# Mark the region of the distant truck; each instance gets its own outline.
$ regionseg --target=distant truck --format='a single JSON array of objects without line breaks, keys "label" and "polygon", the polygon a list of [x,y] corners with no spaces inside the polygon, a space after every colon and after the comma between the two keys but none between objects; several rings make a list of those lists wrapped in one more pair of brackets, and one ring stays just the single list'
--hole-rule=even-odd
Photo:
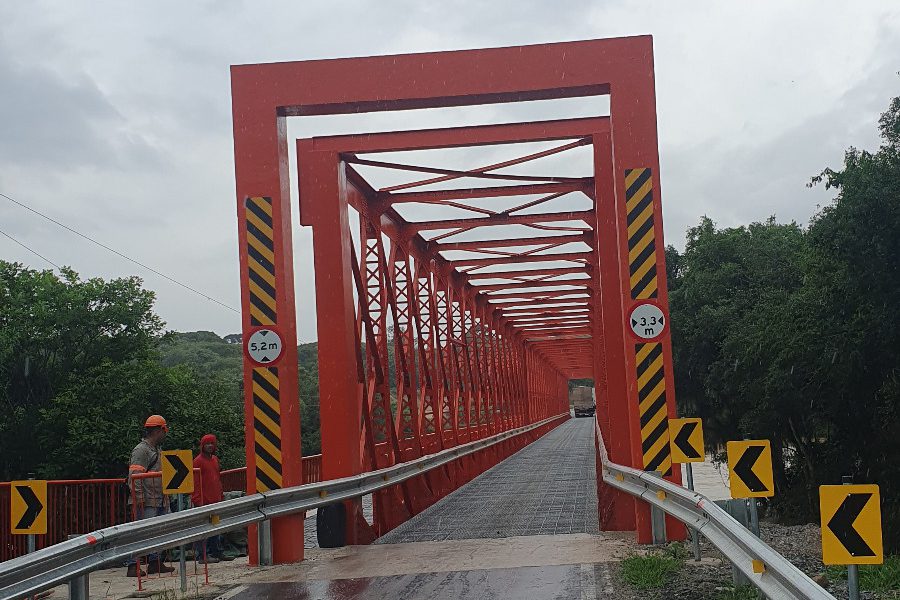
[{"label": "distant truck", "polygon": [[573,388],[570,393],[570,401],[574,407],[574,411],[575,417],[590,417],[595,415],[596,405],[593,387],[579,386]]}]

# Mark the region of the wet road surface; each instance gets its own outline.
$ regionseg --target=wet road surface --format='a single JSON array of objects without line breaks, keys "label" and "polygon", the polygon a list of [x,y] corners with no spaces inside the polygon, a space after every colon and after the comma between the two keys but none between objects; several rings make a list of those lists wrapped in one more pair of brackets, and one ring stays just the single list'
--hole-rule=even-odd
[{"label": "wet road surface", "polygon": [[289,598],[299,600],[403,599],[442,600],[453,598],[493,600],[567,600],[585,598],[611,599],[615,597],[611,590],[605,589],[603,583],[608,581],[608,565],[572,565],[462,571],[323,581],[285,582],[253,585],[233,596],[233,600],[259,600],[273,598]]},{"label": "wet road surface", "polygon": [[378,540],[375,546],[336,549],[334,554],[293,566],[293,572],[282,567],[275,581],[249,584],[233,590],[230,600],[252,600],[266,598],[319,599],[389,599],[394,600],[468,598],[492,600],[521,599],[615,599],[610,583],[610,563],[624,554],[622,537],[606,536],[598,532],[593,435],[593,419],[571,419]]}]

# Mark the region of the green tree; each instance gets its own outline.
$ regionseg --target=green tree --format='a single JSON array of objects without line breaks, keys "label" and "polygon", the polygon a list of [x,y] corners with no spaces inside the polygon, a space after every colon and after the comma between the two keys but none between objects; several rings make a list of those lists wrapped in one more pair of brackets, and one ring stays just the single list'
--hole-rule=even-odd
[{"label": "green tree", "polygon": [[707,217],[689,231],[684,254],[667,249],[676,382],[682,410],[706,417],[707,440],[714,444],[745,436],[762,437],[773,440],[777,493],[772,505],[778,515],[791,521],[816,519],[819,484],[838,482],[843,474],[881,485],[888,547],[900,548],[900,473],[895,469],[900,453],[900,319],[896,312],[900,299],[900,100],[894,99],[880,121],[883,143],[875,153],[849,148],[841,170],[827,169],[812,181],[837,191],[837,198],[813,218],[806,232],[794,224],[778,224],[774,220],[721,230]]},{"label": "green tree", "polygon": [[[163,322],[151,311],[155,295],[141,287],[141,280],[133,277],[105,281],[97,278],[82,281],[73,270],[64,269],[60,278],[51,272],[26,269],[22,265],[0,261],[0,396],[6,408],[0,413],[0,476],[5,479],[32,471],[45,472],[43,455],[52,448],[36,446],[38,438],[48,442],[48,437],[43,434],[45,411],[52,410],[55,398],[65,395],[73,383],[106,367],[153,358],[155,344],[162,334]],[[79,412],[88,410],[93,401],[86,397],[83,404],[73,407]]]}]

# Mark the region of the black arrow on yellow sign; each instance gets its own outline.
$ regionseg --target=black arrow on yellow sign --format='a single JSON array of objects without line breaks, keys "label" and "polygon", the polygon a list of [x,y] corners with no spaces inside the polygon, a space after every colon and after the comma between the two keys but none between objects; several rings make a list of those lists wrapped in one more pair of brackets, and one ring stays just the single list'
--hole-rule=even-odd
[{"label": "black arrow on yellow sign", "polygon": [[855,557],[876,556],[876,552],[867,544],[859,533],[854,527],[854,523],[872,497],[873,493],[851,493],[844,500],[828,523],[828,527],[850,554]]},{"label": "black arrow on yellow sign", "polygon": [[749,446],[734,466],[734,472],[745,484],[748,489],[753,493],[767,491],[767,487],[754,472],[753,468],[764,450],[764,446]]},{"label": "black arrow on yellow sign", "polygon": [[178,455],[164,455],[165,458],[175,470],[175,472],[168,484],[167,489],[176,489],[180,488],[191,471]]},{"label": "black arrow on yellow sign", "polygon": [[686,457],[692,459],[701,457],[701,455],[694,447],[689,440],[690,437],[698,426],[698,422],[686,421],[675,437],[673,441]]},{"label": "black arrow on yellow sign", "polygon": [[44,509],[44,505],[32,489],[32,488],[26,485],[17,485],[16,490],[24,501],[27,507],[25,512],[16,525],[14,529],[31,529],[35,521]]}]

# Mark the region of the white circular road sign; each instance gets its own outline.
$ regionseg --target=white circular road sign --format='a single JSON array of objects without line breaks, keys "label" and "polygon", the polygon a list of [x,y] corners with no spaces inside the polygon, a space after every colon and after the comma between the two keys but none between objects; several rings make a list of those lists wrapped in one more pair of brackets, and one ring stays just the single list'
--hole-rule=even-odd
[{"label": "white circular road sign", "polygon": [[268,364],[274,362],[280,357],[283,347],[282,341],[278,333],[270,329],[260,329],[252,333],[247,343],[247,352],[252,360],[260,364]]},{"label": "white circular road sign", "polygon": [[664,330],[666,317],[661,309],[656,305],[652,303],[644,303],[636,306],[632,309],[629,320],[632,331],[637,336],[643,339],[652,339],[658,337]]}]

